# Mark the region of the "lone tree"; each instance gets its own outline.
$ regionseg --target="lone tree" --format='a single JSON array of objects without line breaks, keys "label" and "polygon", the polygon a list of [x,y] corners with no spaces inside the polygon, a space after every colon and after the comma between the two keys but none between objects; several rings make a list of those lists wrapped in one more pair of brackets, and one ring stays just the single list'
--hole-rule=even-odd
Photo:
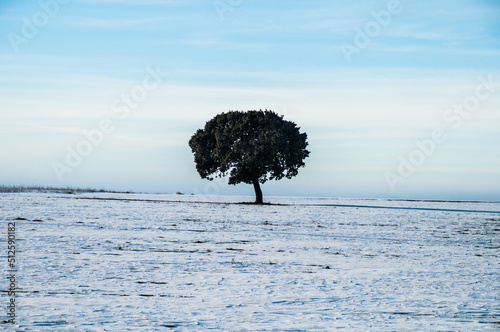
[{"label": "lone tree", "polygon": [[306,133],[301,133],[295,123],[285,120],[273,111],[232,111],[218,115],[206,123],[204,129],[200,129],[190,138],[189,145],[193,152],[197,170],[201,177],[210,180],[230,174],[228,184],[234,185],[240,183],[253,184],[256,196],[255,204],[263,204],[263,198],[260,184],[270,180],[279,180],[284,177],[291,178],[297,175],[299,168],[305,166],[304,160],[311,153],[305,148],[308,146]]}]

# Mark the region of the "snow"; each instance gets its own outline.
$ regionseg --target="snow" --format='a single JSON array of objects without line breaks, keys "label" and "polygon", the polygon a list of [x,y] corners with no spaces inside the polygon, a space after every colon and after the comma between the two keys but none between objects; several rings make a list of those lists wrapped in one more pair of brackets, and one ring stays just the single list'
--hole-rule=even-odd
[{"label": "snow", "polygon": [[[17,331],[133,331],[164,330],[185,331],[272,331],[320,331],[341,328],[351,331],[439,331],[444,330],[477,331],[498,330],[500,326],[500,202],[446,202],[317,198],[267,197],[267,201],[282,204],[259,206],[227,203],[252,201],[252,197],[96,193],[85,194],[41,193],[0,194],[1,247],[6,248],[7,223],[20,217],[27,220],[17,220]],[[0,315],[6,320],[7,293],[3,291]],[[7,264],[6,249],[2,249],[0,264],[6,276]],[[2,289],[7,289],[7,280],[2,277]],[[0,324],[7,329],[14,330],[9,324]]]}]

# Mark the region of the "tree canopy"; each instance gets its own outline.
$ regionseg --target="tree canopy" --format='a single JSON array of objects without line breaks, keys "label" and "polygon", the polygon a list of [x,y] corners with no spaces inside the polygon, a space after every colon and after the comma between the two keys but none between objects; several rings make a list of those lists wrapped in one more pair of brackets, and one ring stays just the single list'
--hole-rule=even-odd
[{"label": "tree canopy", "polygon": [[311,153],[305,148],[308,146],[306,133],[300,133],[299,128],[295,123],[285,120],[279,115],[272,111],[232,111],[219,114],[209,121],[191,137],[189,144],[194,154],[196,168],[201,177],[212,180],[216,177],[221,177],[229,174],[229,184],[234,185],[240,183],[253,184],[256,194],[256,203],[262,203],[262,194],[259,183],[263,183],[269,180],[279,180],[284,177],[291,178],[297,175],[299,168],[305,166],[304,160]]}]

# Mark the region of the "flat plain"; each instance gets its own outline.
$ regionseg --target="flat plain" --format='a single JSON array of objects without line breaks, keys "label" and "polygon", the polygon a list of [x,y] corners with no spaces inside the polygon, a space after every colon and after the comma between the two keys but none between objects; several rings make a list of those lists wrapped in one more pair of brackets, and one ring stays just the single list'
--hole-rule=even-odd
[{"label": "flat plain", "polygon": [[[162,330],[185,331],[322,331],[343,328],[350,331],[482,331],[500,330],[500,202],[405,201],[401,200],[272,197],[265,198],[274,205],[257,206],[237,203],[251,201],[250,197],[102,193],[0,193],[1,251],[0,267],[7,274],[7,222],[16,222],[17,296],[17,325],[1,323],[6,330],[25,331],[141,331]],[[7,279],[2,277],[2,320],[7,319]]]}]

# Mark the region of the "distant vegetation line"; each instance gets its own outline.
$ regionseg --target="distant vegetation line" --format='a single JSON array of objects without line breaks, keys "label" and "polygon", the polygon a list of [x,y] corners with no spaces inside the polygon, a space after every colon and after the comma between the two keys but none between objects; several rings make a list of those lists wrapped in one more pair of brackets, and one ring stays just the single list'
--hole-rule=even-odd
[{"label": "distant vegetation line", "polygon": [[0,185],[0,193],[9,193],[32,192],[52,192],[75,193],[94,193],[98,192],[103,193],[132,193],[132,191],[116,191],[100,189],[88,188],[61,187],[39,186],[12,185]]}]

